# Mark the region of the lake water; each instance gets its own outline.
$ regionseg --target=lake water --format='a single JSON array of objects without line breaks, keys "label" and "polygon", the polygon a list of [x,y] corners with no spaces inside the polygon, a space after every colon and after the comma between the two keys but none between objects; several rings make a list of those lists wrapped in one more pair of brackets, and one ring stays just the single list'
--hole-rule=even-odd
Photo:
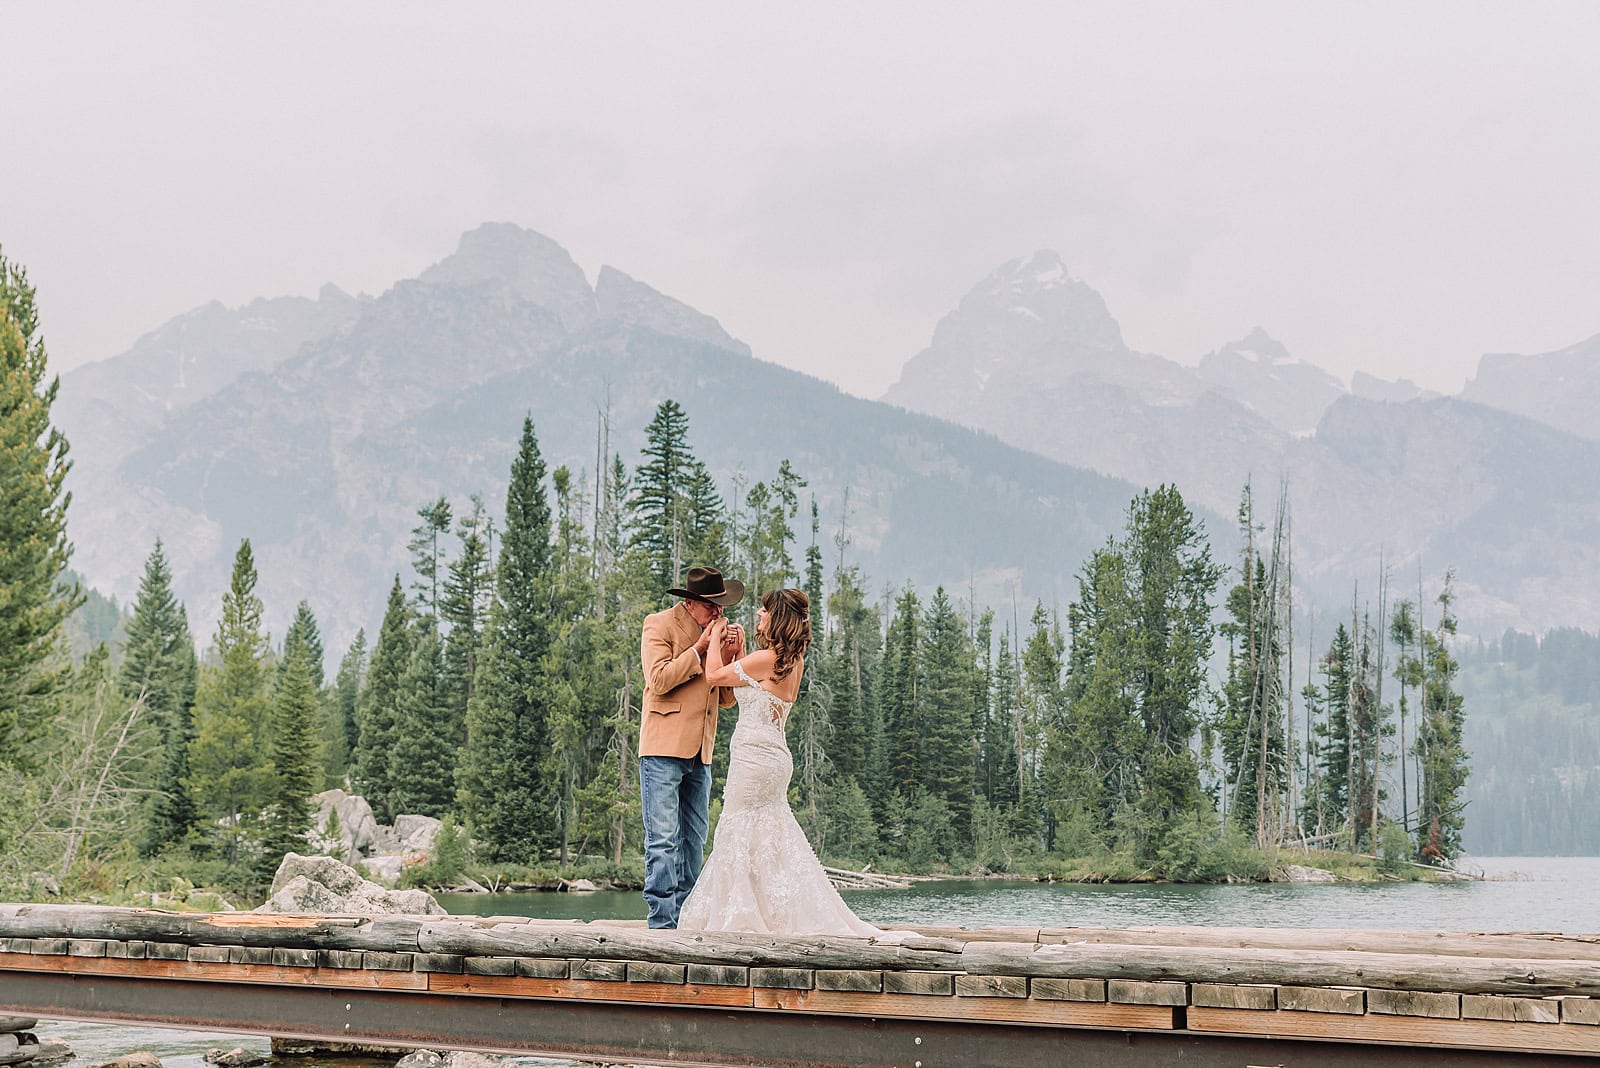
[{"label": "lake water", "polygon": [[[945,881],[915,884],[907,891],[847,891],[846,899],[862,917],[878,924],[1069,926],[1203,925],[1600,933],[1600,858],[1472,858],[1462,867],[1485,873],[1484,882],[1351,885],[1083,885],[985,881]],[[170,1068],[205,1068],[201,1056],[211,1046],[267,1050],[266,1039],[108,1025],[41,1023],[41,1037],[69,1042],[80,1056],[71,1065],[92,1064],[133,1050],[151,1050]],[[480,895],[440,895],[440,901],[451,913],[587,919],[643,919],[643,902],[638,892],[576,895],[547,893]]]}]

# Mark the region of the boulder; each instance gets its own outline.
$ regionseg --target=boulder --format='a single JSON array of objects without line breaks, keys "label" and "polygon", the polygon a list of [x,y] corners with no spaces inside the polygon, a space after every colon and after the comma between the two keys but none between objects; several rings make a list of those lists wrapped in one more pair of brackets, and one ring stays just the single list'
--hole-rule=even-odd
[{"label": "boulder", "polygon": [[365,858],[361,861],[362,866],[372,878],[388,883],[397,883],[405,865],[406,858],[399,855],[379,855]]},{"label": "boulder", "polygon": [[255,911],[282,913],[383,914],[442,915],[446,913],[431,896],[422,890],[391,891],[363,878],[351,868],[330,857],[309,857],[290,852],[286,854],[274,878],[270,899]]},{"label": "boulder", "polygon": [[448,1051],[443,1056],[443,1068],[501,1068],[514,1059],[504,1056],[465,1051]]},{"label": "boulder", "polygon": [[1337,881],[1337,877],[1334,873],[1321,869],[1298,865],[1284,865],[1274,871],[1271,878],[1272,882],[1305,884],[1310,883],[1333,883]]},{"label": "boulder", "polygon": [[162,1063],[155,1054],[147,1051],[140,1051],[132,1053],[98,1064],[93,1068],[163,1068]]},{"label": "boulder", "polygon": [[11,1015],[0,1015],[0,1033],[32,1031],[38,1022],[37,1018]]},{"label": "boulder", "polygon": [[394,831],[399,841],[401,852],[427,853],[432,849],[433,843],[441,825],[441,821],[435,818],[423,815],[402,814],[395,818]]},{"label": "boulder", "polygon": [[348,862],[377,851],[379,847],[379,829],[369,804],[363,796],[350,794],[341,789],[331,789],[313,796],[313,801],[319,805],[313,831],[320,836],[327,825],[330,813],[337,812],[342,859]]},{"label": "boulder", "polygon": [[396,1056],[412,1052],[407,1048],[358,1043],[327,1041],[309,1038],[276,1036],[270,1039],[270,1048],[273,1056],[296,1057],[314,1056],[324,1058],[334,1054],[341,1060],[348,1056],[372,1057]]},{"label": "boulder", "polygon": [[424,1049],[417,1049],[404,1056],[396,1063],[395,1068],[441,1068],[445,1058],[435,1051]]},{"label": "boulder", "polygon": [[240,1046],[226,1051],[219,1048],[208,1049],[202,1059],[207,1063],[216,1065],[220,1068],[250,1068],[267,1063],[268,1056],[257,1051],[247,1050]]},{"label": "boulder", "polygon": [[38,1043],[30,1062],[32,1066],[52,1065],[73,1059],[76,1055],[71,1046],[65,1042],[55,1041],[46,1041]]}]

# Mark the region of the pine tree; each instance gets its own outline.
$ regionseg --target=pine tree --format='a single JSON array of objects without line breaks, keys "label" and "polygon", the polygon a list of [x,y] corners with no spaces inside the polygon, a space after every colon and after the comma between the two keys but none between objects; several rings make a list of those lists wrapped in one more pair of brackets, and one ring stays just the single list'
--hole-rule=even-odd
[{"label": "pine tree", "polygon": [[1322,825],[1318,833],[1333,833],[1340,828],[1349,829],[1352,817],[1351,800],[1356,748],[1350,711],[1354,669],[1354,645],[1349,629],[1341,622],[1322,662],[1321,670],[1324,681],[1322,700],[1322,719],[1317,727]]},{"label": "pine tree", "polygon": [[919,654],[921,678],[918,706],[923,758],[919,776],[922,788],[946,804],[957,840],[970,842],[974,768],[976,763],[977,681],[973,649],[965,627],[943,588],[937,588],[924,614]]},{"label": "pine tree", "polygon": [[877,655],[881,637],[876,611],[867,601],[859,575],[854,568],[835,571],[835,587],[829,599],[828,615],[833,620],[832,633],[827,636],[825,654],[816,668],[830,690],[830,723],[832,734],[831,766],[837,779],[865,783],[869,774],[874,743],[869,727],[876,690]]},{"label": "pine tree", "polygon": [[332,725],[325,750],[327,781],[336,786],[349,775],[353,758],[358,749],[360,736],[359,713],[361,696],[366,681],[368,653],[364,629],[358,629],[357,635],[341,660],[335,679]]},{"label": "pine tree", "polygon": [[[692,527],[700,521],[702,537],[709,535],[709,525],[700,511],[711,507],[710,484],[702,466],[693,456],[688,443],[688,417],[676,400],[662,400],[645,432],[644,462],[637,468],[633,480],[633,496],[630,500],[632,543],[644,553],[660,591],[675,586],[694,549]],[[702,495],[697,507],[691,500],[691,491]]]},{"label": "pine tree", "polygon": [[239,860],[240,842],[270,797],[273,784],[272,769],[264,741],[272,711],[266,662],[268,640],[261,628],[263,606],[255,591],[258,578],[249,539],[245,539],[237,551],[212,650],[215,667],[208,667],[202,674],[196,697],[197,736],[190,750],[190,790],[213,819],[221,820],[225,830],[229,863]]},{"label": "pine tree", "polygon": [[397,574],[392,586],[378,640],[374,648],[365,686],[358,709],[359,735],[352,759],[354,784],[374,809],[392,819],[397,813],[393,806],[393,786],[390,776],[390,756],[396,740],[396,728],[403,676],[411,660],[413,639],[411,611]]},{"label": "pine tree", "polygon": [[921,706],[922,665],[921,606],[915,593],[908,585],[899,596],[885,642],[880,699],[882,708],[886,779],[877,795],[880,803],[893,791],[906,798],[921,779],[924,719]]},{"label": "pine tree", "polygon": [[47,355],[39,329],[33,291],[24,270],[0,255],[0,487],[0,621],[0,766],[25,766],[51,714],[47,698],[57,684],[57,672],[65,660],[59,647],[63,623],[82,600],[75,586],[64,592],[62,581],[72,549],[66,535],[66,511],[71,498],[63,486],[70,467],[67,441],[49,420],[59,381],[47,378]]},{"label": "pine tree", "polygon": [[265,815],[264,851],[258,873],[264,882],[270,880],[286,852],[304,852],[314,819],[311,799],[321,776],[321,760],[318,745],[320,707],[313,668],[313,647],[302,632],[294,642],[287,642],[274,704],[270,804]]},{"label": "pine tree", "polygon": [[551,647],[550,621],[552,573],[551,514],[544,484],[545,470],[530,417],[526,419],[512,466],[497,575],[497,592],[485,637],[472,700],[467,712],[467,740],[458,769],[458,793],[473,829],[494,858],[525,861],[536,857],[557,838],[556,794],[545,759],[549,750],[548,706],[544,689],[544,659]]},{"label": "pine tree", "polygon": [[325,683],[325,652],[317,622],[308,602],[303,599],[297,606],[296,613],[285,635],[285,655],[279,666],[280,677],[287,667],[287,655],[289,647],[296,644],[304,645],[314,688],[320,692]]},{"label": "pine tree", "polygon": [[1422,644],[1425,651],[1424,714],[1416,745],[1422,761],[1417,834],[1418,852],[1423,859],[1441,863],[1452,859],[1461,853],[1461,833],[1464,826],[1465,801],[1463,794],[1469,771],[1468,757],[1463,744],[1464,722],[1464,702],[1456,681],[1459,668],[1448,644],[1457,631],[1453,612],[1453,573],[1448,571],[1437,601],[1441,613],[1436,632],[1421,631]]},{"label": "pine tree", "polygon": [[1143,827],[1158,829],[1137,835],[1139,854],[1147,859],[1158,853],[1165,829],[1207,806],[1191,744],[1199,726],[1214,632],[1211,601],[1224,570],[1213,562],[1204,532],[1175,487],[1165,486],[1142,494],[1130,505],[1126,544],[1136,642],[1135,679],[1146,736],[1141,770],[1144,788],[1139,807]]},{"label": "pine tree", "polygon": [[435,628],[425,619],[412,643],[411,655],[399,685],[388,768],[389,802],[395,812],[441,817],[451,808],[455,790],[455,764],[462,742],[460,721],[455,717],[444,669],[443,645]]},{"label": "pine tree", "polygon": [[194,739],[193,715],[198,673],[197,661],[184,610],[173,593],[171,572],[159,538],[146,562],[132,617],[128,624],[119,681],[124,694],[143,698],[157,736],[158,748],[150,778],[151,800],[140,848],[149,856],[184,838],[196,820],[195,808],[187,784],[189,748]]},{"label": "pine tree", "polygon": [[445,674],[451,702],[460,732],[464,738],[466,715],[476,671],[488,598],[492,590],[492,570],[488,549],[490,522],[481,498],[474,494],[470,512],[458,519],[457,532],[460,550],[448,566],[448,574],[444,580],[440,615],[449,629],[445,649]]},{"label": "pine tree", "polygon": [[440,604],[440,536],[449,532],[452,518],[452,509],[446,498],[442,497],[416,511],[421,522],[414,528],[408,546],[418,578],[413,584],[421,614],[437,618]]}]

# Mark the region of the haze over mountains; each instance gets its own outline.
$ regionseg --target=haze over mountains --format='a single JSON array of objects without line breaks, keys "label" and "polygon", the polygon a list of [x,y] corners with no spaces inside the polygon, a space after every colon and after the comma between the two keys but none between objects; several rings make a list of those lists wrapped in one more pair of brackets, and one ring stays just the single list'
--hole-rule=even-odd
[{"label": "haze over mountains", "polygon": [[73,444],[75,566],[98,588],[129,597],[154,537],[166,539],[183,595],[206,634],[239,538],[253,538],[275,629],[303,596],[311,598],[334,645],[376,618],[421,504],[442,494],[459,503],[479,491],[497,512],[522,414],[531,412],[548,461],[593,470],[597,412],[610,402],[613,447],[634,464],[651,410],[669,396],[689,410],[693,447],[720,477],[769,478],[784,457],[812,482],[830,539],[849,498],[850,555],[877,582],[941,583],[997,602],[1019,593],[1065,604],[1082,559],[1113,530],[1138,486],[1173,480],[1203,509],[1221,555],[1231,554],[1233,514],[1244,479],[1254,478],[1264,507],[1287,476],[1293,503],[1297,584],[1337,605],[1353,579],[1374,580],[1380,553],[1403,574],[1457,567],[1466,626],[1600,625],[1600,446],[1591,416],[1600,410],[1600,337],[1549,356],[1488,357],[1460,398],[1421,397],[1412,385],[1359,375],[1352,387],[1298,360],[1260,329],[1205,356],[1196,367],[1129,349],[1105,302],[1049,251],[1008,263],[980,283],[941,323],[882,403],[850,396],[819,380],[759,360],[709,317],[608,266],[594,281],[551,239],[504,223],[468,232],[455,254],[376,298],[355,298],[327,286],[316,299],[259,300],[236,310],[208,304],[145,335],[126,354],[65,374],[56,416]]},{"label": "haze over mountains", "polygon": [[1054,252],[1041,252],[1005,264],[974,288],[936,327],[930,346],[911,359],[885,400],[991,432],[1009,443],[1144,485],[1174,480],[1191,500],[1230,515],[1248,478],[1267,501],[1275,499],[1280,477],[1289,481],[1297,583],[1338,603],[1348,600],[1351,579],[1375,582],[1381,557],[1402,575],[1451,566],[1458,570],[1462,622],[1492,631],[1509,624],[1537,630],[1562,622],[1594,627],[1600,618],[1600,458],[1593,418],[1600,410],[1600,337],[1547,356],[1489,356],[1460,398],[1423,394],[1411,383],[1358,374],[1352,390],[1324,370],[1299,361],[1260,328],[1202,358],[1196,368],[1127,348],[1115,319],[1095,291],[1070,275]]}]

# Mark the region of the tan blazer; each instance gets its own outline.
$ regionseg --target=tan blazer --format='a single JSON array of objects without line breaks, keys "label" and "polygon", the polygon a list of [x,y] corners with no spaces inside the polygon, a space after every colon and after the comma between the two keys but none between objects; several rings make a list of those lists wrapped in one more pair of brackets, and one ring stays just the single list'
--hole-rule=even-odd
[{"label": "tan blazer", "polygon": [[645,617],[640,654],[644,677],[643,711],[639,755],[689,758],[698,754],[702,763],[711,764],[715,741],[719,706],[728,707],[734,704],[732,687],[711,688],[706,682],[703,667],[693,648],[703,632],[681,601],[672,608]]}]

